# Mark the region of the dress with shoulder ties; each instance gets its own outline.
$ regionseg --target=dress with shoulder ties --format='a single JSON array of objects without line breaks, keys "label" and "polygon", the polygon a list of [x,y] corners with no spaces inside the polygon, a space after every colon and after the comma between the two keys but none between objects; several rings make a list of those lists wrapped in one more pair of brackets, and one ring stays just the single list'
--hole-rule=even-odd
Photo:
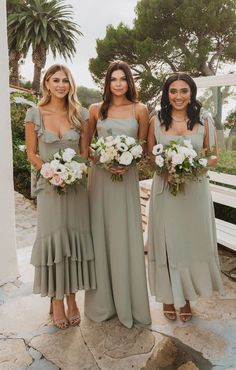
[{"label": "dress with shoulder ties", "polygon": [[[194,181],[187,183],[183,191],[173,196],[168,189],[168,185],[162,176],[155,174],[153,180],[150,202],[148,229],[148,269],[151,294],[156,297],[157,301],[167,304],[173,304],[177,307],[182,307],[186,304],[186,300],[195,300],[199,296],[209,296],[213,290],[223,293],[223,285],[221,277],[217,248],[216,232],[214,210],[207,176],[203,176],[200,182]],[[202,150],[204,137],[204,125],[198,125],[197,132],[183,136],[169,135],[162,132],[158,118],[155,123],[155,134],[156,142],[164,145],[173,140],[181,142],[186,139],[190,140],[196,152]],[[211,136],[210,140],[211,146],[215,137],[211,127],[210,132]]]},{"label": "dress with shoulder ties", "polygon": [[[80,289],[96,289],[96,284],[93,247],[90,225],[88,195],[86,187],[77,184],[76,189],[69,189],[65,194],[60,195],[41,176],[36,184],[39,191],[37,197],[37,218],[38,222],[36,239],[32,250],[31,261],[35,268],[35,272],[33,292],[58,299],[63,299],[64,294],[74,293]],[[38,136],[38,144],[39,156],[46,163],[58,150],[69,148],[79,151],[79,132],[73,128],[69,129],[61,138],[56,134],[45,129],[41,113],[39,108],[33,107],[28,110],[26,115],[25,122],[33,122]],[[83,108],[83,117],[85,121],[88,117],[88,111]]]}]

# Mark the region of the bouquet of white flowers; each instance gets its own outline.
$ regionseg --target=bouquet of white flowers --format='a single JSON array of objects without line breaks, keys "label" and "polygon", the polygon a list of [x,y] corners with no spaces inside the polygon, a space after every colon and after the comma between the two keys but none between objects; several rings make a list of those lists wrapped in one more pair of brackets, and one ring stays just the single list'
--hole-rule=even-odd
[{"label": "bouquet of white flowers", "polygon": [[167,179],[170,191],[172,195],[176,196],[178,192],[183,190],[186,182],[193,181],[201,181],[201,177],[207,170],[207,159],[202,157],[194,150],[190,140],[185,140],[181,146],[177,141],[172,141],[168,144],[164,146],[160,144],[155,145],[152,150],[153,155],[157,157],[155,158],[156,168],[156,172],[160,175],[165,175]]},{"label": "bouquet of white flowers", "polygon": [[[97,164],[109,170],[112,167],[122,168],[124,166],[126,167],[134,165],[142,157],[143,149],[140,141],[131,137],[124,135],[119,135],[114,137],[110,135],[110,136],[94,139],[91,145],[92,150],[95,152],[94,156],[97,157],[96,165]],[[112,173],[111,177],[113,181],[122,181],[124,177],[120,174],[116,174]]]},{"label": "bouquet of white flowers", "polygon": [[45,179],[53,186],[54,186],[56,191],[60,194],[66,193],[68,187],[74,186],[79,183],[83,183],[86,177],[88,169],[89,161],[83,158],[76,154],[75,150],[70,148],[66,148],[55,153],[50,161],[43,164],[40,171],[40,175]]}]

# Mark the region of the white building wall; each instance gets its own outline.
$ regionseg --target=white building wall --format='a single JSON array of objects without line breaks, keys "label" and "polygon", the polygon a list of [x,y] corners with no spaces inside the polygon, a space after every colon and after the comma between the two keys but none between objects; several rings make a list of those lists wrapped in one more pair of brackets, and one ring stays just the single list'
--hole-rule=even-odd
[{"label": "white building wall", "polygon": [[18,274],[16,253],[15,232],[15,217],[14,200],[13,177],[12,150],[11,130],[10,119],[9,86],[8,58],[7,39],[6,12],[6,0],[0,0],[0,49],[1,53],[0,62],[0,285],[10,281],[14,281]]}]

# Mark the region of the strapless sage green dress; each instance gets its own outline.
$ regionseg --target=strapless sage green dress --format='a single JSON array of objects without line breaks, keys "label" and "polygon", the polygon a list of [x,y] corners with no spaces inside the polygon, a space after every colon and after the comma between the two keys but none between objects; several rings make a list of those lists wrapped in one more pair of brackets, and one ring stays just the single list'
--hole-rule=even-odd
[{"label": "strapless sage green dress", "polygon": [[[208,179],[205,175],[200,182],[191,182],[185,185],[185,191],[174,196],[169,192],[167,184],[162,177],[155,174],[153,180],[150,203],[148,227],[148,269],[151,294],[155,296],[157,301],[168,304],[173,304],[177,307],[183,307],[187,300],[196,300],[198,296],[209,296],[213,290],[223,293],[223,285],[221,277],[217,248],[215,220],[213,204],[209,187]],[[173,140],[181,142],[185,139],[190,140],[195,150],[199,151],[203,148],[204,126],[199,124],[197,132],[186,136],[175,136],[162,133],[158,119],[155,128],[156,142],[164,145]]]},{"label": "strapless sage green dress", "polygon": [[[94,165],[89,178],[89,194],[92,232],[94,244],[97,290],[93,291],[87,291],[85,295],[85,313],[92,320],[99,322],[109,319],[117,315],[120,322],[128,328],[132,327],[134,322],[145,324],[151,324],[147,288],[144,255],[138,180],[137,171],[135,167],[130,168],[123,176],[123,182],[112,182],[110,173],[98,166]],[[97,123],[97,132],[99,137],[105,137],[111,134],[114,136],[123,134],[137,138],[138,124],[135,118],[120,119],[108,118]]]},{"label": "strapless sage green dress", "polygon": [[[35,266],[35,271],[33,292],[41,294],[43,296],[55,297],[61,299],[67,294],[74,293],[80,289],[90,290],[96,288],[94,256],[90,224],[88,195],[86,187],[78,185],[76,191],[70,188],[67,193],[60,195],[41,177],[37,184],[37,188],[42,190],[38,191],[37,200],[37,233],[31,256],[31,263]],[[27,111],[25,122],[33,122],[38,136],[38,148],[40,158],[45,162],[60,149],[71,148],[78,152],[79,150],[79,139],[80,135],[78,131],[74,129],[70,129],[60,139],[56,134],[45,129],[39,108],[33,107]],[[83,109],[83,117],[85,121],[88,117],[87,109]]]}]

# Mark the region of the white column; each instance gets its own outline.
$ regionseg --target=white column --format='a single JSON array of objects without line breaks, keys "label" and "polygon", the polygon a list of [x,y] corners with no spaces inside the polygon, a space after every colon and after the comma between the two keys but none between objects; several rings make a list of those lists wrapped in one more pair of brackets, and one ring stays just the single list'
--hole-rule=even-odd
[{"label": "white column", "polygon": [[8,58],[7,37],[6,8],[6,0],[0,0],[0,50],[1,54],[0,63],[0,110],[1,114],[0,131],[0,285],[15,280],[18,274],[16,253],[15,230],[15,212],[14,199],[13,176],[11,127],[10,120],[9,84]]}]

